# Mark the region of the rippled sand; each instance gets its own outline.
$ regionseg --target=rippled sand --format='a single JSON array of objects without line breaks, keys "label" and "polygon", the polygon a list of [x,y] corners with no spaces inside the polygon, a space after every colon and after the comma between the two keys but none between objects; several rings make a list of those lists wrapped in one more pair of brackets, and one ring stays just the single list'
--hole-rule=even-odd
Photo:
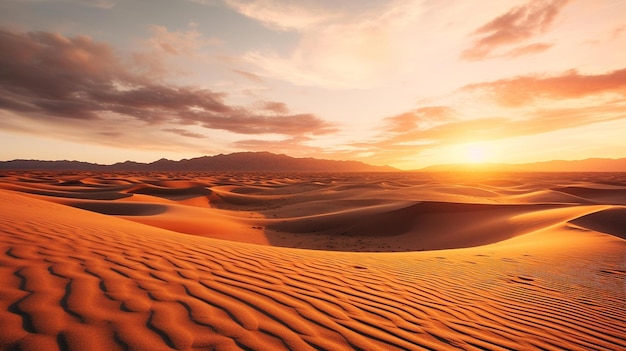
[{"label": "rippled sand", "polygon": [[569,174],[429,175],[405,173],[375,174],[285,174],[51,173],[3,173],[0,180],[0,344],[1,349],[48,350],[192,350],[310,350],[527,349],[626,349],[626,174]]}]

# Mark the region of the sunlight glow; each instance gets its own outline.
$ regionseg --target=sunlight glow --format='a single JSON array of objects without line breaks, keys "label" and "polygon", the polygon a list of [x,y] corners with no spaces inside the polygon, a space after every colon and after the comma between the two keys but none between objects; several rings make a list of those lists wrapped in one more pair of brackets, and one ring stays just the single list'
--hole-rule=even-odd
[{"label": "sunlight glow", "polygon": [[473,143],[471,144],[467,144],[464,151],[465,153],[465,160],[470,163],[483,163],[489,159],[489,153],[487,147],[482,143]]},{"label": "sunlight glow", "polygon": [[475,142],[452,145],[444,150],[440,150],[447,154],[445,163],[471,163],[476,164],[494,162],[495,154],[493,145],[489,143],[480,141],[482,142]]}]

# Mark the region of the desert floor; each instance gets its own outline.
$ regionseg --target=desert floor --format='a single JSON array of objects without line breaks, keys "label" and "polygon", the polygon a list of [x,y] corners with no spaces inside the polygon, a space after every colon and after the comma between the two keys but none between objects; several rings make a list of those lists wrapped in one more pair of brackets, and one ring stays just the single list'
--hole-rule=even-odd
[{"label": "desert floor", "polygon": [[0,349],[35,350],[363,350],[522,349],[617,350],[626,348],[626,174],[577,173],[489,174],[431,174],[409,173],[364,174],[264,174],[3,172],[0,181]]}]

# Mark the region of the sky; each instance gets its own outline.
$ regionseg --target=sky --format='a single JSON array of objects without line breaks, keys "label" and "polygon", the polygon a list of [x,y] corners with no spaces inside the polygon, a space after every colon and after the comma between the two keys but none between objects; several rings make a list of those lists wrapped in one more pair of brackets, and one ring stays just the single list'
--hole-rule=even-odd
[{"label": "sky", "polygon": [[0,159],[78,160],[108,164],[128,160],[151,162],[161,158],[178,159],[244,151],[267,151],[299,157],[351,160],[406,169],[417,169],[435,164],[474,162],[526,163],[558,159],[617,158],[626,156],[626,0],[541,0],[521,1],[409,0],[301,1],[267,0],[0,0]]}]

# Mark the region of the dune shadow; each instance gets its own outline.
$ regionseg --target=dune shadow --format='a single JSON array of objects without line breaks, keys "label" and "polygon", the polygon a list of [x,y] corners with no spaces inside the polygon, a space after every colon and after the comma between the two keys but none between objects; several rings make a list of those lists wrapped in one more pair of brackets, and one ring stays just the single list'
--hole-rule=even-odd
[{"label": "dune shadow", "polygon": [[108,202],[80,202],[69,204],[70,206],[81,209],[108,215],[125,216],[146,216],[162,214],[167,211],[167,206],[158,204],[138,203]]},{"label": "dune shadow", "polygon": [[581,227],[615,236],[626,240],[626,208],[612,208],[585,215],[569,222]]}]

